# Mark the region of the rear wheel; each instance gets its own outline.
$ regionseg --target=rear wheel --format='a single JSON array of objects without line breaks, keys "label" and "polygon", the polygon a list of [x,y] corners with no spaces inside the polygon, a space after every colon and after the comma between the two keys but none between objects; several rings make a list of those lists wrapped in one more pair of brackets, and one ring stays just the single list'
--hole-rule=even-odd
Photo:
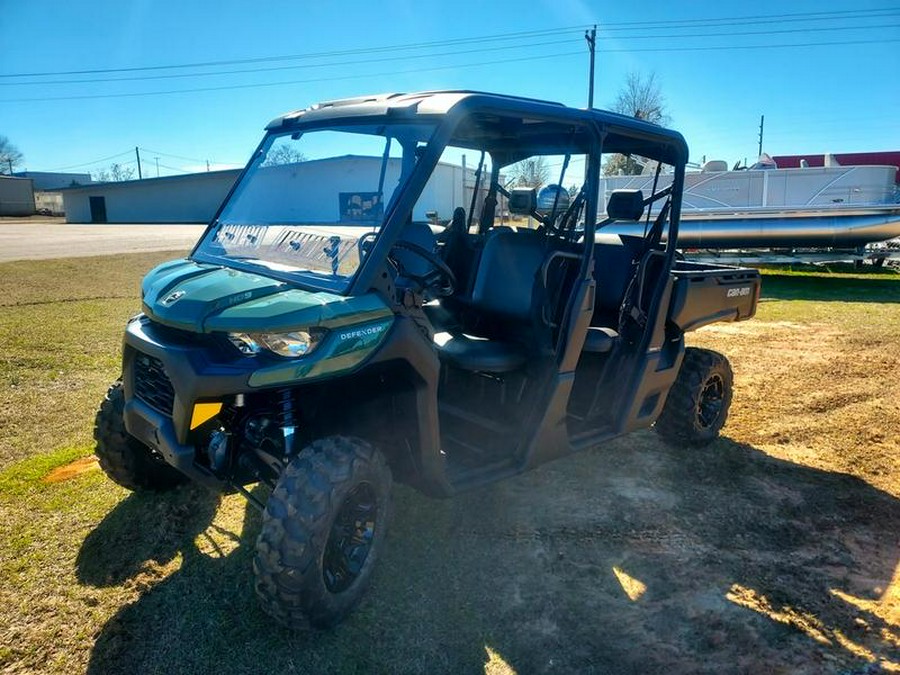
[{"label": "rear wheel", "polygon": [[95,451],[101,467],[108,477],[121,486],[134,491],[162,491],[171,489],[188,481],[187,477],[166,463],[164,459],[128,433],[124,424],[124,395],[121,379],[109,388],[95,418],[94,438],[96,442]]},{"label": "rear wheel", "polygon": [[391,473],[381,453],[360,439],[335,436],[316,441],[307,446],[285,469],[267,503],[253,565],[256,578],[256,590],[264,610],[286,626],[297,629],[309,626],[324,628],[337,624],[358,604],[370,584],[372,572],[384,540],[391,485]]},{"label": "rear wheel", "polygon": [[715,440],[726,421],[732,398],[733,388],[733,374],[729,363],[725,356],[711,350],[687,348],[678,376],[669,393],[664,408],[656,424],[656,430],[666,441],[676,445],[703,446]]}]

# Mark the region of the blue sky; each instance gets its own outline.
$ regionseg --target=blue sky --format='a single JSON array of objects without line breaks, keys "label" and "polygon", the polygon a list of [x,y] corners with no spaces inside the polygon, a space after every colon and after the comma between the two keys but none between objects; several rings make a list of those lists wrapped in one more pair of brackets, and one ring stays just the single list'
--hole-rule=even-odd
[{"label": "blue sky", "polygon": [[[0,129],[25,155],[24,169],[94,171],[117,161],[134,163],[133,147],[141,146],[145,174],[155,175],[158,156],[161,175],[231,164],[243,164],[258,141],[266,122],[280,113],[324,100],[369,93],[447,88],[479,89],[549,99],[577,106],[586,105],[588,56],[582,32],[592,23],[599,24],[595,106],[609,107],[629,72],[656,73],[662,85],[672,123],[688,140],[693,158],[751,159],[756,155],[759,117],[765,113],[764,149],[773,155],[900,149],[900,2],[886,0],[713,2],[590,2],[586,0],[411,2],[269,2],[134,0],[93,0],[89,3],[0,0]],[[273,59],[251,63],[185,68],[130,69],[249,59]],[[49,73],[119,69],[119,72],[45,75]],[[483,41],[447,45],[446,40],[487,38]]]}]

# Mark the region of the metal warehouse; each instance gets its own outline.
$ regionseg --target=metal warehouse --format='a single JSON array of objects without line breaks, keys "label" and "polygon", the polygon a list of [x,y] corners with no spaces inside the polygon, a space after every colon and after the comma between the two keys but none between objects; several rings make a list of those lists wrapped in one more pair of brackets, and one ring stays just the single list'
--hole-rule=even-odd
[{"label": "metal warehouse", "polygon": [[201,223],[209,221],[239,175],[238,169],[131,181],[96,183],[61,190],[63,197],[67,223]]},{"label": "metal warehouse", "polygon": [[35,213],[35,205],[33,189],[33,183],[31,179],[6,176],[0,176],[0,216],[18,216],[31,215]]},{"label": "metal warehouse", "polygon": [[[67,223],[174,223],[209,222],[239,175],[238,169],[141,180],[93,184],[63,189]],[[256,182],[254,199],[256,203],[278,202],[269,196],[286,187],[289,177],[301,176],[308,192],[304,202],[314,207],[322,219],[335,221],[359,215],[356,211],[365,210],[377,202],[382,158],[348,155],[340,157],[271,166],[264,169],[267,180]],[[443,162],[436,169],[418,204],[417,220],[432,217],[450,219],[454,205],[471,199],[475,181],[475,170]],[[398,182],[400,174],[400,161],[392,159],[387,164],[384,180],[387,185]],[[340,192],[340,199],[333,203],[323,197]]]},{"label": "metal warehouse", "polygon": [[88,173],[53,172],[27,171],[23,171],[12,174],[17,177],[32,179],[35,191],[54,191],[69,187],[73,187],[87,184],[92,182],[92,176]]}]

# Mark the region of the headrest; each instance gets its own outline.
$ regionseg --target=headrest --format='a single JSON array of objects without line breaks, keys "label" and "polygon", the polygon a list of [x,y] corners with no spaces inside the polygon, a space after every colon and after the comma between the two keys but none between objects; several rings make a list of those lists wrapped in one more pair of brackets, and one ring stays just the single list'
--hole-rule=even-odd
[{"label": "headrest", "polygon": [[456,231],[460,233],[465,233],[467,229],[466,213],[464,207],[456,207],[453,212],[451,221],[448,225],[448,229]]},{"label": "headrest", "polygon": [[638,221],[644,213],[644,203],[643,191],[636,189],[619,189],[613,191],[609,198],[606,211],[608,218],[615,220]]},{"label": "headrest", "polygon": [[508,210],[512,213],[522,215],[530,215],[534,213],[537,206],[537,193],[535,188],[522,187],[511,189],[508,201]]}]

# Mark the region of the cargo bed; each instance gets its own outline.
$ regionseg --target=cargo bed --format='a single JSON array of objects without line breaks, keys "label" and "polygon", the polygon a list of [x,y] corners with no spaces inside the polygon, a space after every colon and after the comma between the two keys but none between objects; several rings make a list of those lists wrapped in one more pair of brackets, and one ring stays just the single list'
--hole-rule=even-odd
[{"label": "cargo bed", "polygon": [[673,286],[668,320],[684,331],[690,331],[718,321],[742,321],[754,316],[760,293],[761,279],[759,271],[754,269],[680,260],[675,262],[672,270]]}]

